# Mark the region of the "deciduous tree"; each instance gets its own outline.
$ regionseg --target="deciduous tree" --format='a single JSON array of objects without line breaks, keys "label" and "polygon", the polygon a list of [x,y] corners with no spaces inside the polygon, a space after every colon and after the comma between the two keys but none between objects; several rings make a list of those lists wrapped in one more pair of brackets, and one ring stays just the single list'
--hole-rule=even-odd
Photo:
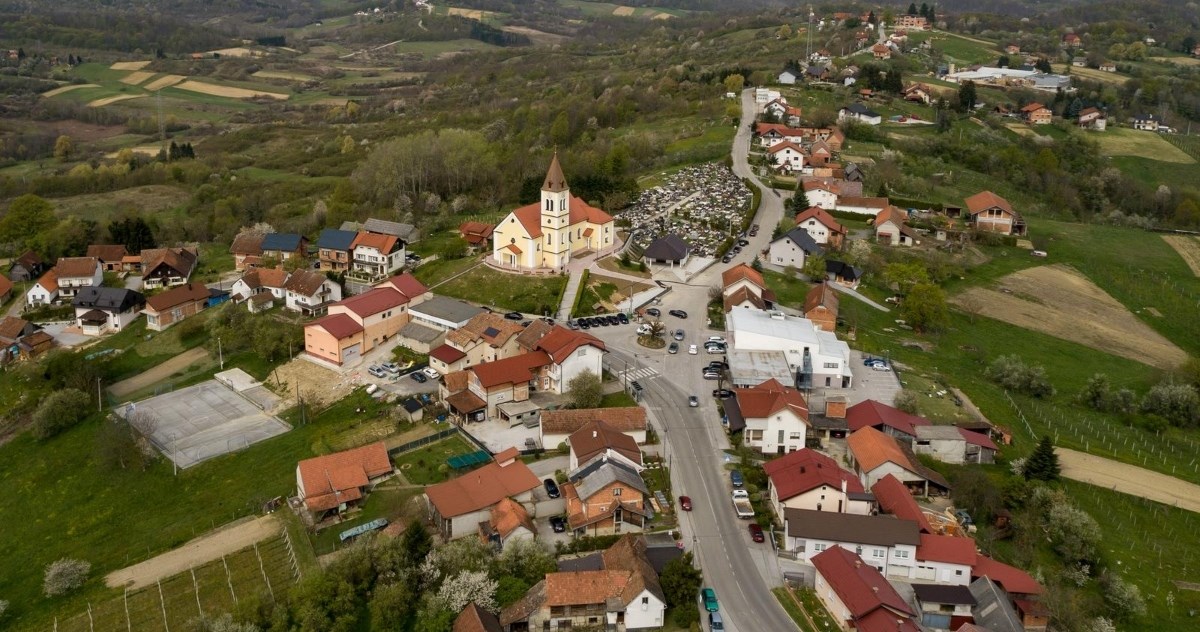
[{"label": "deciduous tree", "polygon": [[91,564],[86,561],[69,558],[62,558],[46,566],[44,570],[43,591],[47,597],[54,597],[66,594],[80,587],[86,581],[91,569]]},{"label": "deciduous tree", "polygon": [[44,440],[54,436],[76,425],[88,416],[92,409],[90,397],[79,390],[69,388],[51,393],[38,407],[33,416],[33,433],[36,438]]},{"label": "deciduous tree", "polygon": [[668,606],[675,610],[675,623],[681,627],[686,627],[696,619],[698,614],[694,605],[702,580],[702,573],[693,566],[692,552],[687,552],[682,556],[668,562],[659,578]]},{"label": "deciduous tree", "polygon": [[745,84],[745,78],[740,74],[735,73],[727,76],[723,82],[727,92],[732,92],[739,95]]},{"label": "deciduous tree", "polygon": [[568,383],[568,396],[573,408],[594,408],[599,406],[603,397],[602,382],[600,376],[589,370],[585,370],[571,379]]}]

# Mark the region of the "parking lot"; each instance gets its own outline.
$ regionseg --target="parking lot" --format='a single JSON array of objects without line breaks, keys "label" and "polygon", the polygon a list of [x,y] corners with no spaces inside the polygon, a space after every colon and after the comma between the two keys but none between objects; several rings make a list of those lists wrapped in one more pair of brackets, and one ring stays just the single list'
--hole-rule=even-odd
[{"label": "parking lot", "polygon": [[845,391],[850,406],[866,400],[874,400],[888,405],[892,404],[897,393],[902,389],[895,372],[890,370],[886,371],[876,370],[863,364],[864,355],[859,350],[851,350],[851,366],[854,388]]},{"label": "parking lot", "polygon": [[205,460],[244,448],[250,445],[287,432],[291,427],[277,418],[264,412],[250,401],[220,381],[210,380],[196,385],[120,407],[114,411],[123,418],[144,420],[140,429],[163,454],[181,468],[187,468]]},{"label": "parking lot", "polygon": [[741,223],[749,208],[752,194],[742,181],[734,175],[730,169],[719,163],[708,163],[685,168],[668,177],[662,185],[643,191],[635,203],[619,214],[619,218],[629,220],[631,238],[636,246],[643,248],[659,236],[670,233],[678,235],[690,245],[692,257],[711,258],[725,239],[740,230]]}]

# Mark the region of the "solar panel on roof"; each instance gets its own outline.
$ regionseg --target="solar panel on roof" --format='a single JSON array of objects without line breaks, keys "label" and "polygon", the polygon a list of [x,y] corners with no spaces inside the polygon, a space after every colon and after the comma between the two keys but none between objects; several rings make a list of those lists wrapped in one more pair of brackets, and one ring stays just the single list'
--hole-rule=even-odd
[{"label": "solar panel on roof", "polygon": [[496,336],[501,332],[493,327],[489,327],[483,331],[484,335],[490,337],[494,337]]}]

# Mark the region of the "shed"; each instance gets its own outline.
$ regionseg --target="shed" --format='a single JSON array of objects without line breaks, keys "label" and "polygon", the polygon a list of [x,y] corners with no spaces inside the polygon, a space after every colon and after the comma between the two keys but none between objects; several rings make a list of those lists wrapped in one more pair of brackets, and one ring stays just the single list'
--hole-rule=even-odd
[{"label": "shed", "polygon": [[651,242],[644,250],[643,258],[648,263],[668,263],[672,265],[685,265],[690,254],[690,246],[676,234],[668,234]]}]

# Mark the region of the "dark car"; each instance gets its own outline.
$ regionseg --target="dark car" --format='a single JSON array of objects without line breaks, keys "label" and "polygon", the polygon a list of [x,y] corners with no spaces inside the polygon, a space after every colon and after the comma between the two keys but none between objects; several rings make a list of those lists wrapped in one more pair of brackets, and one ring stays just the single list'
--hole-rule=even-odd
[{"label": "dark car", "polygon": [[678,354],[679,346],[677,342],[671,342],[668,348],[668,354]]},{"label": "dark car", "polygon": [[554,532],[561,533],[566,531],[566,520],[560,516],[552,516],[549,520],[551,526]]},{"label": "dark car", "polygon": [[685,337],[685,332],[681,329],[677,329],[673,334],[673,339],[677,341],[682,341]]},{"label": "dark car", "polygon": [[618,322],[622,325],[628,324],[630,322],[629,317],[623,312],[616,315]]},{"label": "dark car", "polygon": [[731,483],[734,488],[742,488],[744,485],[744,479],[742,473],[738,470],[731,470],[730,475]]},{"label": "dark car", "polygon": [[545,479],[543,484],[548,495],[552,500],[560,497],[560,491],[554,479]]},{"label": "dark car", "polygon": [[734,395],[733,391],[728,389],[714,389],[712,392],[712,397],[722,399],[727,399],[733,397]]},{"label": "dark car", "polygon": [[577,321],[578,328],[583,330],[587,330],[591,328],[590,322],[586,318],[582,318]]},{"label": "dark car", "polygon": [[729,368],[727,363],[719,360],[715,360],[708,363],[708,368],[719,370],[725,370]]},{"label": "dark car", "polygon": [[419,383],[423,383],[427,382],[428,378],[424,374],[419,371],[417,371],[410,374],[411,379]]},{"label": "dark car", "polygon": [[692,511],[692,502],[689,496],[680,496],[679,501],[681,509],[685,511]]},{"label": "dark car", "polygon": [[732,258],[733,258],[732,255],[727,254],[722,257],[722,261],[723,263],[727,263],[731,262]]},{"label": "dark car", "polygon": [[738,245],[744,247],[744,246],[748,246],[750,242],[746,239],[741,239],[738,241]]},{"label": "dark car", "polygon": [[548,317],[543,317],[541,320],[552,326],[556,323],[555,319]]},{"label": "dark car", "polygon": [[672,316],[682,319],[687,319],[687,313],[682,310],[670,310],[668,313]]},{"label": "dark car", "polygon": [[648,308],[646,311],[647,314],[656,318],[661,316],[661,311],[657,308]]},{"label": "dark car", "polygon": [[753,541],[759,543],[765,542],[765,537],[764,532],[761,526],[755,523],[751,523],[749,526],[749,530]]},{"label": "dark car", "polygon": [[523,314],[519,312],[510,312],[505,314],[505,319],[517,321],[521,321],[525,318]]}]

